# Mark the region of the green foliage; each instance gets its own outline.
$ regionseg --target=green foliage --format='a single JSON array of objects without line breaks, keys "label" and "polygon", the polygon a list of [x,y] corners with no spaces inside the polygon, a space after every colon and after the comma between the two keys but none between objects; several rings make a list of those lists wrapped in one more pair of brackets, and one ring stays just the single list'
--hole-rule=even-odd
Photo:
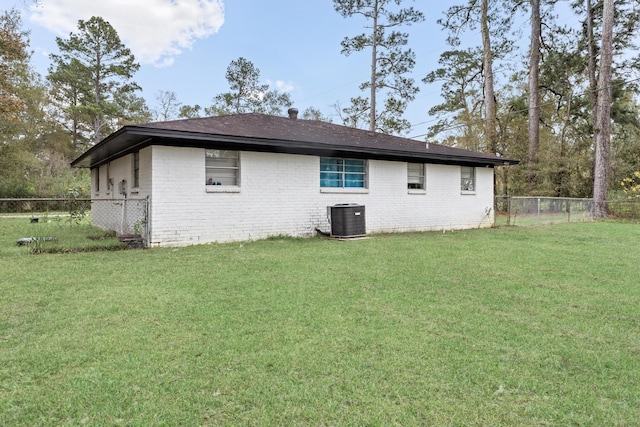
[{"label": "green foliage", "polygon": [[[17,101],[10,114],[0,114],[0,197],[61,197],[69,186],[86,187],[87,178],[85,173],[71,170],[69,163],[78,152],[79,147],[71,141],[68,134],[55,119],[54,110],[51,105],[51,96],[40,76],[31,69],[29,54],[19,55],[13,50],[21,46],[25,50],[29,43],[26,33],[21,30],[20,15],[15,11],[0,18],[0,34],[2,38],[0,45],[0,54],[3,58],[0,68],[0,77],[4,71],[11,73],[10,88],[0,89],[0,93],[9,94]],[[10,104],[3,103],[3,108]]]},{"label": "green foliage", "polygon": [[56,119],[70,133],[74,146],[79,151],[83,151],[89,147],[92,140],[91,134],[92,130],[92,120],[88,110],[83,104],[91,92],[91,77],[87,68],[76,58],[71,58],[67,63],[57,60],[50,66],[47,78],[50,83],[50,100],[55,107]]},{"label": "green foliage", "polygon": [[23,108],[24,104],[15,78],[16,74],[20,74],[24,72],[24,65],[27,61],[29,57],[27,50],[28,42],[28,34],[22,30],[22,24],[19,12],[15,8],[0,14],[0,120],[5,121],[9,120],[14,121],[18,120],[18,113]]},{"label": "green foliage", "polygon": [[483,140],[481,136],[483,132],[481,118],[482,76],[482,50],[477,49],[453,50],[442,53],[439,60],[440,67],[428,73],[422,81],[428,84],[438,82],[441,86],[441,94],[443,102],[434,106],[429,110],[429,114],[437,117],[437,122],[428,129],[427,140],[439,135],[444,141],[446,137],[446,144],[468,149],[481,151],[478,145]]},{"label": "green foliage", "polygon": [[[288,92],[281,93],[276,90],[270,90],[269,84],[260,84],[260,70],[252,62],[240,56],[237,60],[232,61],[228,67],[225,76],[229,84],[230,91],[215,96],[211,107],[205,108],[205,114],[210,115],[219,115],[245,113],[258,113],[274,115],[281,115],[284,109],[291,105],[292,101]],[[183,112],[187,115],[194,112],[188,108]]]},{"label": "green foliage", "polygon": [[187,119],[192,118],[196,118],[201,117],[201,115],[202,107],[197,104],[192,106],[190,105],[182,105],[179,110],[178,117],[181,118],[185,118]]},{"label": "green foliage", "polygon": [[[450,6],[444,13],[444,18],[439,19],[438,22],[444,30],[448,31],[448,36],[447,41],[450,46],[457,47],[461,45],[461,40],[466,31],[470,31],[475,32],[482,23],[481,6],[479,0],[469,0],[460,4]],[[516,11],[521,10],[522,3],[512,3],[497,1],[488,1],[488,25],[495,57],[500,57],[513,50],[513,41],[510,36],[511,27]]]},{"label": "green foliage", "polygon": [[343,125],[355,128],[367,128],[368,124],[370,107],[370,101],[368,98],[360,97],[350,98],[350,106],[342,108],[339,104],[334,105]]},{"label": "green foliage", "polygon": [[84,207],[84,203],[77,200],[80,195],[80,191],[75,188],[68,188],[66,196],[70,199],[69,208],[69,214],[68,219],[69,225],[79,225],[85,217],[86,213]]},{"label": "green foliage", "polygon": [[303,111],[302,115],[302,119],[307,120],[314,120],[323,121],[329,123],[331,123],[331,118],[323,115],[320,110],[314,107],[308,107]]},{"label": "green foliage", "polygon": [[[130,100],[140,88],[132,79],[140,67],[131,51],[121,41],[115,29],[104,19],[95,16],[86,21],[82,20],[78,21],[78,32],[70,34],[69,39],[55,38],[60,54],[50,54],[51,64],[48,77],[53,87],[65,117],[74,133],[74,140],[86,139],[95,143],[99,142],[103,134],[113,131],[119,118],[131,116],[131,111],[123,111],[123,100]],[[135,111],[143,110],[140,106]]]},{"label": "green foliage", "polygon": [[638,328],[637,243],[640,231],[635,224],[598,223],[379,236],[347,243],[324,239],[288,239],[127,252],[74,253],[31,257],[20,251],[0,233],[0,255],[3,260],[0,336],[0,424],[16,426],[49,425],[334,425],[339,426],[434,425],[528,426],[533,425],[636,425],[640,415],[640,371],[636,369],[640,338]]},{"label": "green foliage", "polygon": [[[494,61],[497,109],[497,154],[522,160],[518,167],[497,169],[497,194],[573,197],[591,197],[594,174],[594,130],[593,107],[597,91],[592,90],[589,73],[587,34],[582,30],[565,27],[550,13],[542,15],[543,43],[539,77],[540,115],[540,142],[538,159],[533,166],[527,165],[528,125],[528,65],[519,66],[512,56],[511,32],[523,31],[512,26],[515,17],[528,17],[529,11],[519,8],[504,8],[500,2],[490,2],[489,24],[491,32]],[[449,8],[440,22],[449,33],[453,49],[442,53],[438,67],[427,74],[423,81],[428,84],[440,82],[442,101],[429,111],[438,120],[429,129],[427,139],[458,147],[484,151],[484,129],[482,73],[482,51],[478,48],[457,48],[471,34],[479,43],[479,2],[470,1]],[[638,118],[640,107],[635,96],[638,84],[633,73],[639,63],[635,42],[637,15],[632,2],[616,2],[615,58],[611,108],[612,127],[611,148],[612,167],[610,181],[613,187],[636,170],[640,149],[640,125]],[[602,6],[598,3],[595,8],[595,43],[599,43]],[[579,14],[586,19],[583,1],[573,4]],[[530,166],[536,179],[529,185],[526,171]]]},{"label": "green foliage", "polygon": [[635,171],[631,177],[627,177],[622,180],[620,184],[625,195],[627,199],[633,200],[634,199],[640,199],[640,171]]},{"label": "green foliage", "polygon": [[[412,78],[406,76],[415,67],[415,53],[406,46],[408,42],[408,34],[393,29],[400,26],[413,24],[424,21],[424,14],[412,7],[398,8],[403,3],[399,0],[367,0],[355,2],[350,0],[334,0],[334,9],[344,17],[362,16],[371,23],[370,32],[344,38],[341,44],[343,54],[348,56],[355,52],[371,49],[372,53],[371,78],[360,86],[361,90],[370,89],[370,98],[357,97],[351,99],[352,105],[339,111],[344,124],[353,127],[361,127],[364,103],[368,106],[369,122],[369,130],[387,133],[406,133],[410,128],[410,123],[401,117],[410,101],[414,100],[419,89]],[[382,108],[378,111],[376,99],[378,93],[383,94]]]},{"label": "green foliage", "polygon": [[[407,105],[405,101],[397,98],[390,97],[385,100],[383,109],[377,110],[376,119],[376,131],[389,134],[395,133],[400,134],[405,133],[412,127],[408,120],[402,118],[402,115]],[[367,128],[369,124],[371,105],[369,98],[361,97],[351,98],[349,106],[342,108],[338,104],[334,105],[343,125],[356,128]]]},{"label": "green foliage", "polygon": [[152,113],[146,103],[145,99],[129,91],[118,91],[114,97],[114,101],[119,108],[121,115],[116,121],[116,126],[121,125],[147,123],[152,121]]}]

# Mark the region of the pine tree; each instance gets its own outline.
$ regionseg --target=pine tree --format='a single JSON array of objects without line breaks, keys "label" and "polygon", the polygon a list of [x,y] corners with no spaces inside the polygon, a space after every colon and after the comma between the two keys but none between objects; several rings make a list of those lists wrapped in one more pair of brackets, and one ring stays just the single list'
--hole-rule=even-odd
[{"label": "pine tree", "polygon": [[[407,48],[408,34],[392,29],[401,26],[420,22],[424,20],[424,14],[413,7],[394,9],[393,5],[400,6],[402,0],[334,0],[334,9],[344,17],[362,16],[370,22],[370,32],[351,37],[345,37],[342,42],[342,53],[348,55],[371,48],[370,80],[359,87],[363,90],[370,89],[369,99],[360,97],[352,98],[351,106],[341,111],[345,114],[343,120],[348,126],[359,122],[365,105],[368,110],[368,127],[371,132],[380,131],[387,133],[408,131],[410,124],[402,116],[409,102],[414,99],[419,90],[413,79],[406,76],[415,66],[415,55],[411,49]],[[387,91],[382,110],[377,111],[377,94],[383,90]]]},{"label": "pine tree", "polygon": [[123,112],[115,97],[124,97],[141,89],[132,79],[140,67],[131,51],[121,41],[115,29],[106,21],[99,17],[93,17],[86,21],[79,20],[77,33],[71,33],[68,39],[56,38],[60,53],[50,55],[52,63],[49,73],[49,79],[53,86],[72,94],[72,100],[68,98],[64,108],[66,116],[71,120],[76,120],[91,126],[92,139],[95,144],[100,141],[104,131],[111,131]]},{"label": "pine tree", "polygon": [[269,84],[260,84],[260,70],[251,62],[241,57],[230,63],[225,76],[229,84],[230,91],[216,95],[213,100],[213,106],[204,109],[207,115],[219,115],[245,113],[258,113],[276,115],[283,114],[283,108],[287,108],[293,103],[288,93],[270,89]]},{"label": "pine tree", "polygon": [[599,218],[608,216],[606,202],[608,198],[608,188],[611,165],[610,143],[611,117],[611,93],[612,71],[613,32],[614,18],[614,0],[604,0],[602,34],[599,71],[597,104],[595,122],[595,148],[594,187],[594,217]]}]

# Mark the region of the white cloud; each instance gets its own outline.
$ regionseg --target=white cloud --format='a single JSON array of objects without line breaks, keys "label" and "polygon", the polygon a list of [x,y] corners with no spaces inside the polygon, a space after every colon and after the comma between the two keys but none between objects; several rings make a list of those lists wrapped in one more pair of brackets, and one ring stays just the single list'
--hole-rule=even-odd
[{"label": "white cloud", "polygon": [[267,83],[271,86],[273,84],[279,92],[292,92],[295,88],[295,87],[292,83],[288,83],[281,80],[278,80],[274,83],[267,79]]},{"label": "white cloud", "polygon": [[205,38],[217,32],[224,23],[224,7],[221,0],[112,0],[105,1],[84,0],[41,0],[38,5],[31,8],[33,14],[31,18],[34,22],[65,38],[72,32],[76,32],[78,19],[87,20],[94,16],[100,16],[114,27],[124,44],[131,49],[139,62],[165,66],[171,65],[175,57],[186,49],[190,49],[197,40]]}]

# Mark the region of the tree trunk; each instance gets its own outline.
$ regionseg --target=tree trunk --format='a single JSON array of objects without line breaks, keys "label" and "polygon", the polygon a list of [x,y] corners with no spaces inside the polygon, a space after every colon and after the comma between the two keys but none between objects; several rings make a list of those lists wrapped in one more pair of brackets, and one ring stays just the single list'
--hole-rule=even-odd
[{"label": "tree trunk", "polygon": [[378,1],[376,0],[374,8],[373,23],[372,48],[370,84],[371,88],[370,97],[370,108],[369,127],[371,132],[376,132],[376,89],[377,53],[377,49],[378,15],[378,7],[379,9]]},{"label": "tree trunk", "polygon": [[540,0],[530,0],[531,8],[531,39],[530,54],[529,85],[528,116],[529,120],[528,127],[528,134],[529,138],[527,162],[527,181],[531,189],[534,188],[537,181],[539,142],[540,101],[539,90],[539,74],[540,52],[541,30],[540,7]]},{"label": "tree trunk", "polygon": [[593,199],[594,197],[594,217],[602,218],[607,216],[607,205],[609,172],[611,167],[610,160],[611,96],[612,64],[612,45],[614,17],[614,7],[613,0],[604,0],[603,9],[602,41],[598,82],[597,113],[595,120],[595,158]]},{"label": "tree trunk", "polygon": [[597,51],[594,38],[594,30],[593,28],[594,24],[593,7],[590,0],[586,0],[586,9],[587,13],[586,22],[587,39],[588,47],[588,70],[590,93],[590,99],[595,126],[595,119],[597,116],[597,101],[598,97],[596,73],[596,61]]},{"label": "tree trunk", "polygon": [[101,139],[101,122],[100,118],[97,114],[94,118],[94,133],[95,131],[94,144],[95,144],[99,143]]},{"label": "tree trunk", "polygon": [[[585,25],[587,34],[588,66],[589,90],[591,109],[591,121],[589,124],[591,127],[595,143],[595,130],[596,126],[595,122],[598,115],[597,110],[597,102],[598,96],[596,72],[597,64],[597,48],[594,36],[594,8],[590,0],[586,0],[586,10],[587,16]],[[590,193],[593,194],[593,187],[595,176],[595,161],[592,167],[592,173],[593,177],[591,183]]]},{"label": "tree trunk", "polygon": [[100,57],[98,54],[98,58],[96,68],[96,76],[94,80],[94,99],[95,107],[98,111],[94,111],[94,144],[98,144],[101,139],[101,129],[100,104],[101,97],[100,82],[101,82],[100,75]]},{"label": "tree trunk", "polygon": [[481,27],[483,47],[484,90],[485,116],[485,145],[486,149],[489,153],[496,154],[497,149],[496,134],[496,104],[494,88],[492,65],[492,55],[488,25],[488,0],[482,0],[482,8]]}]

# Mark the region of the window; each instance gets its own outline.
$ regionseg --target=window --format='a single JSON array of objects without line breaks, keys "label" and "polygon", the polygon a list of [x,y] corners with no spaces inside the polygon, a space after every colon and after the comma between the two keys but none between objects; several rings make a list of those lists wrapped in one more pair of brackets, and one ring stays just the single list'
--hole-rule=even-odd
[{"label": "window", "polygon": [[100,190],[100,170],[98,166],[97,168],[93,169],[95,176],[95,192],[99,192]]},{"label": "window", "polygon": [[425,168],[424,164],[418,163],[407,163],[407,177],[408,189],[425,189]]},{"label": "window", "polygon": [[474,192],[475,190],[475,167],[469,167],[461,166],[461,191],[465,191]]},{"label": "window", "polygon": [[138,188],[139,186],[139,151],[137,151],[133,153],[133,188]]},{"label": "window", "polygon": [[343,188],[366,188],[366,160],[335,158],[320,158],[320,187]]},{"label": "window", "polygon": [[206,159],[205,170],[206,180],[206,185],[223,186],[239,186],[239,151],[217,150],[205,150]]}]

